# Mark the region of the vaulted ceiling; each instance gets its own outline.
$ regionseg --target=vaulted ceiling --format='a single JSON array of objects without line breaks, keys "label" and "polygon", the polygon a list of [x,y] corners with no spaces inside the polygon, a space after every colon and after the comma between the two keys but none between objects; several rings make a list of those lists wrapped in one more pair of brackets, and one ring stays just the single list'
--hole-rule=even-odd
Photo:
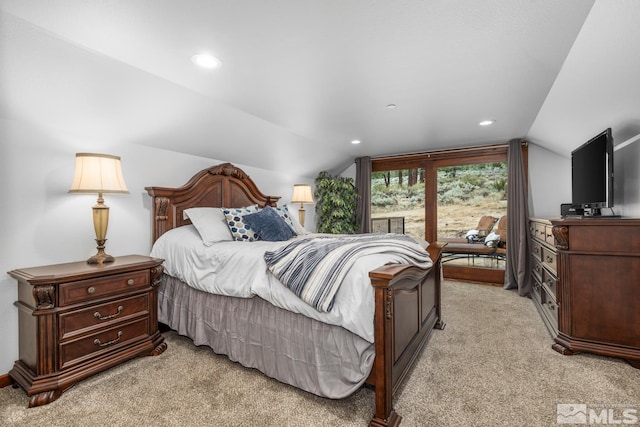
[{"label": "vaulted ceiling", "polygon": [[[590,13],[594,0],[279,0],[124,0],[102,1],[70,0],[1,0],[0,114],[35,125],[62,139],[69,138],[144,145],[311,177],[321,170],[334,170],[352,162],[354,158],[501,142],[517,137],[530,137],[550,149],[565,155],[576,141],[571,140],[566,147],[554,140],[554,132],[563,132],[561,118],[537,119]],[[189,58],[199,52],[211,52],[223,62],[217,70],[198,68]],[[481,127],[479,121],[495,119],[494,125]],[[559,100],[548,111],[564,108]]]}]

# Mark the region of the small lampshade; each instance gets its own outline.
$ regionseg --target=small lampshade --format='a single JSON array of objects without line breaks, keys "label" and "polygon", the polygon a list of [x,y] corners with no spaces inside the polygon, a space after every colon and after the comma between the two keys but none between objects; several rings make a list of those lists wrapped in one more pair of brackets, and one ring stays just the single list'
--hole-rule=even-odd
[{"label": "small lampshade", "polygon": [[120,157],[111,155],[86,153],[76,153],[75,175],[69,193],[129,193],[122,173]]},{"label": "small lampshade", "polygon": [[291,203],[313,203],[312,193],[310,185],[304,184],[294,184],[294,188]]}]

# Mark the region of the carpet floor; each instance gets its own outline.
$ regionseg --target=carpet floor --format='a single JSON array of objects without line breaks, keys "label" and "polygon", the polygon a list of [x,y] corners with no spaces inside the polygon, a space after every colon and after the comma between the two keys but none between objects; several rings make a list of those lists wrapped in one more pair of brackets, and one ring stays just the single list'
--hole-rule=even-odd
[{"label": "carpet floor", "polygon": [[[611,421],[629,425],[635,413],[640,420],[640,372],[622,360],[585,354],[564,357],[551,349],[552,341],[531,300],[500,288],[447,281],[443,285],[442,313],[447,328],[435,331],[394,402],[396,410],[403,418],[400,426],[510,426],[558,426],[558,405],[583,405],[599,414],[606,409]],[[0,390],[0,424],[4,426],[306,426],[365,427],[373,414],[374,392],[364,387],[346,399],[332,400],[318,397],[266,377],[258,371],[245,368],[172,332],[166,332],[167,350],[161,356],[137,358],[80,382],[49,405],[28,409],[28,397],[22,390],[6,387]]]}]

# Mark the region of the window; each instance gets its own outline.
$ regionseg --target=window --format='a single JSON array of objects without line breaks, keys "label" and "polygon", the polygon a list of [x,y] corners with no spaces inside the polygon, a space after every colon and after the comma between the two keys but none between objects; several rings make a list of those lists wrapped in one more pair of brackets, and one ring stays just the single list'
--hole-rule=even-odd
[{"label": "window", "polygon": [[439,238],[459,236],[475,226],[482,215],[500,216],[506,214],[507,145],[498,145],[387,157],[372,160],[371,207],[372,231],[391,228],[392,218],[402,218],[406,234],[433,242]]},{"label": "window", "polygon": [[401,233],[422,239],[425,235],[424,219],[425,199],[425,168],[404,169],[376,172],[372,172],[371,195],[371,212],[372,222],[371,231],[376,232],[388,232]]},{"label": "window", "polygon": [[497,220],[507,214],[507,162],[497,162],[437,167],[437,239],[466,239],[467,232],[476,228],[481,217],[486,216],[491,216]]}]

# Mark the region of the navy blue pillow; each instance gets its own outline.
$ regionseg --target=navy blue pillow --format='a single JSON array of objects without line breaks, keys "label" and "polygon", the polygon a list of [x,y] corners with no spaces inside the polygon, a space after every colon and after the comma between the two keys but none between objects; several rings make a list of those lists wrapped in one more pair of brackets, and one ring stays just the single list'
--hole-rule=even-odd
[{"label": "navy blue pillow", "polygon": [[285,241],[297,235],[296,234],[279,214],[275,210],[268,206],[267,206],[259,212],[250,214],[246,214],[243,216],[243,220],[258,236],[260,240],[271,241]]}]

